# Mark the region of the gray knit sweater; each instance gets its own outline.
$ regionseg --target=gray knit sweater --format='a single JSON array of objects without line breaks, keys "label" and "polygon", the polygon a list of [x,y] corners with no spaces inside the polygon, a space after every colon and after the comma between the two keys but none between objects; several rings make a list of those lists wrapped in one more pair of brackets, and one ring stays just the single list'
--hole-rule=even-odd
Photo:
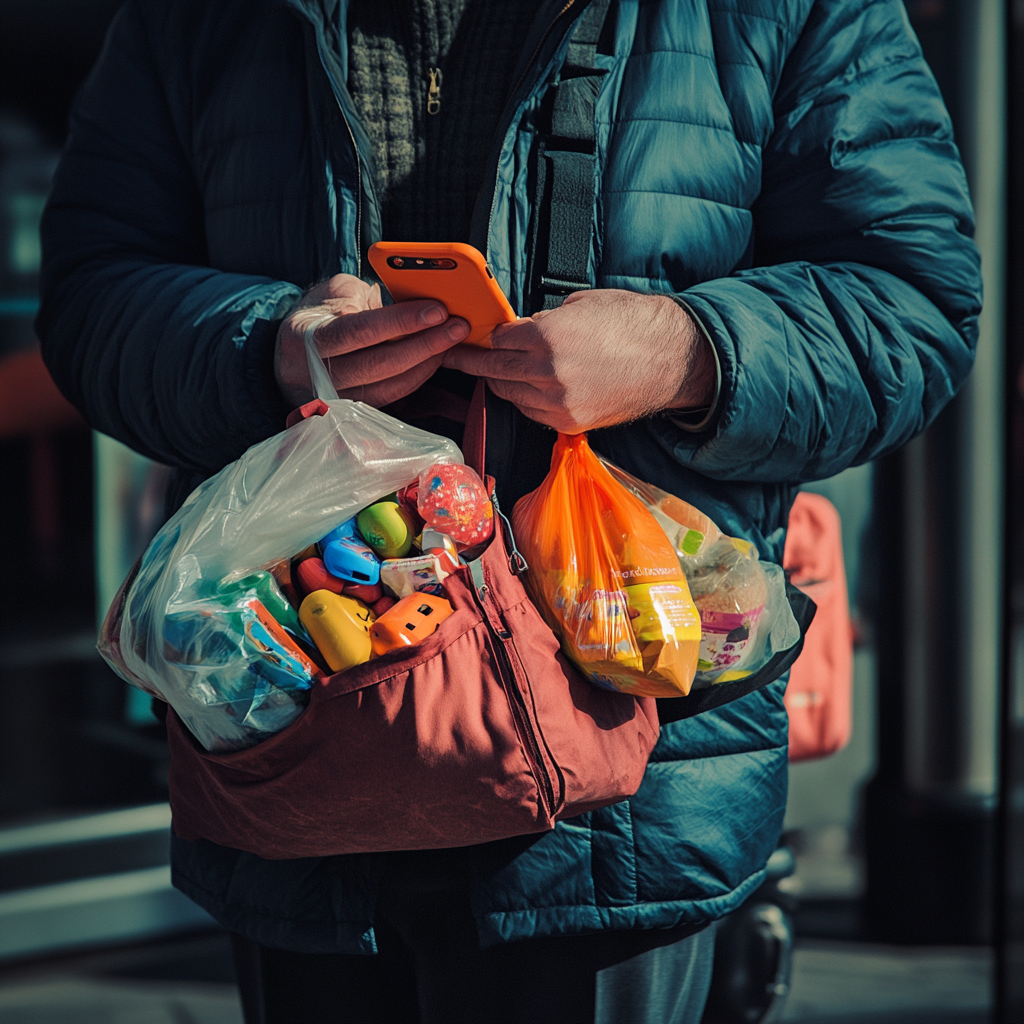
[{"label": "gray knit sweater", "polygon": [[[484,178],[487,158],[510,88],[522,44],[541,0],[353,0],[348,10],[349,88],[373,146],[377,179],[374,184],[382,206],[383,238],[395,241],[467,241],[474,204]],[[432,70],[441,87],[436,114],[427,112]]]}]

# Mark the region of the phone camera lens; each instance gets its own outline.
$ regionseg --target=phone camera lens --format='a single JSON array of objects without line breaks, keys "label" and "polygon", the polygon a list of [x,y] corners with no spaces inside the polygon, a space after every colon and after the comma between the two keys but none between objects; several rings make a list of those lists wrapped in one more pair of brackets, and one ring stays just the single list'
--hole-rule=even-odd
[{"label": "phone camera lens", "polygon": [[393,257],[387,262],[394,268],[399,269],[404,266],[404,260],[400,257]]}]

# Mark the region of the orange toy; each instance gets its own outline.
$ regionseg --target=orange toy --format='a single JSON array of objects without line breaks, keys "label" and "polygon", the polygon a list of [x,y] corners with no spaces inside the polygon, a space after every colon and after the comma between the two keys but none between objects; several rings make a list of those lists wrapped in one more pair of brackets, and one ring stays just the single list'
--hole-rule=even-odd
[{"label": "orange toy", "polygon": [[595,684],[641,696],[665,697],[687,695],[696,671],[701,635],[700,619],[672,544],[641,498],[615,479],[590,449],[585,435],[558,435],[549,473],[540,487],[517,502],[513,518],[514,534],[531,569],[525,578],[532,598],[561,640],[565,650]]},{"label": "orange toy", "polygon": [[379,656],[396,648],[415,645],[434,633],[441,623],[453,613],[452,605],[445,599],[428,593],[414,593],[403,598],[378,618],[370,627],[370,638],[374,655]]},{"label": "orange toy", "polygon": [[450,315],[465,318],[472,328],[465,342],[491,348],[489,337],[496,326],[516,320],[516,315],[494,278],[482,254],[466,243],[378,242],[371,246],[368,253],[370,263],[396,302],[417,299],[436,299],[445,305]]}]

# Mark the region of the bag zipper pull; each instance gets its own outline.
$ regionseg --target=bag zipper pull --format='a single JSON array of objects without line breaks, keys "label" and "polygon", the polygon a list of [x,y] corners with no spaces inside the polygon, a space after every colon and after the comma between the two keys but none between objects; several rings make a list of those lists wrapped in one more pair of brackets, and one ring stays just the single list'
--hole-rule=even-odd
[{"label": "bag zipper pull", "polygon": [[502,525],[508,549],[508,560],[510,572],[514,575],[520,576],[526,573],[529,568],[527,561],[517,547],[510,522],[500,508],[496,494],[490,496],[494,510]]},{"label": "bag zipper pull", "polygon": [[427,113],[431,115],[439,114],[440,106],[441,87],[442,75],[440,69],[432,67],[429,70],[430,83],[428,87],[427,100]]}]

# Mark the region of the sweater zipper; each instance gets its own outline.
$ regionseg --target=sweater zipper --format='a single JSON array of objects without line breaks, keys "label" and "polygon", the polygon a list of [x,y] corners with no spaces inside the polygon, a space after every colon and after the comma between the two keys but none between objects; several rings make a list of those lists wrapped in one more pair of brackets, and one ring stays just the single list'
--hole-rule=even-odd
[{"label": "sweater zipper", "polygon": [[427,96],[427,111],[428,115],[437,115],[440,110],[441,91],[442,73],[440,69],[435,67],[429,67],[429,82]]}]

